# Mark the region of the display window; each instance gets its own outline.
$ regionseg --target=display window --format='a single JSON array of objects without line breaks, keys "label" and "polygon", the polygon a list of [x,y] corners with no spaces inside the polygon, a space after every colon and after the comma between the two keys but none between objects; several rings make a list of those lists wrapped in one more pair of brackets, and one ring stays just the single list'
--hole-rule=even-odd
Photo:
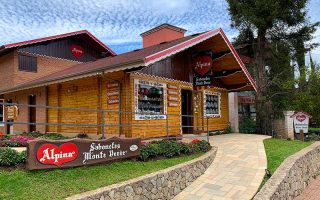
[{"label": "display window", "polygon": [[134,87],[135,109],[135,120],[153,120],[166,119],[167,110],[166,105],[167,93],[166,88],[166,84],[157,82],[142,80],[134,80]]},{"label": "display window", "polygon": [[206,91],[204,93],[204,116],[209,117],[221,117],[221,110],[220,106],[221,102],[221,93],[216,92],[212,92]]}]

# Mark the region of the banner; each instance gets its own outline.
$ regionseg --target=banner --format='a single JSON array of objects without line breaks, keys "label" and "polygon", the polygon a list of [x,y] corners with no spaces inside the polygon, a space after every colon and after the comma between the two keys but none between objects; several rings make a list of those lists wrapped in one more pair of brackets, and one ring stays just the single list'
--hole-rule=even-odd
[{"label": "banner", "polygon": [[73,140],[33,140],[28,143],[27,148],[28,153],[27,158],[26,167],[28,170],[43,169],[66,168],[70,167],[90,165],[100,163],[127,158],[140,156],[141,138],[136,138],[134,139],[114,137],[109,139],[103,140],[71,139]]}]

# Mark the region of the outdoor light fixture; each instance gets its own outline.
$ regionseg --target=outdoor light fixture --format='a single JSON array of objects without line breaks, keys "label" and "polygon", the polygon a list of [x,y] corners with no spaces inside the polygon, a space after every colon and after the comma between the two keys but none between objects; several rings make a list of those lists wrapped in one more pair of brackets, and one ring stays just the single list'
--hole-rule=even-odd
[{"label": "outdoor light fixture", "polygon": [[272,174],[269,169],[265,169],[265,172],[268,178],[269,178],[273,175]]}]

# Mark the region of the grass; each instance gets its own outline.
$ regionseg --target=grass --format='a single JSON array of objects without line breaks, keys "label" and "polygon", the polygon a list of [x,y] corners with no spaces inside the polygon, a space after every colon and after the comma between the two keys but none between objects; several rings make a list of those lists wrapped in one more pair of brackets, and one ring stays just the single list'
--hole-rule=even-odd
[{"label": "grass", "polygon": [[193,155],[169,159],[145,162],[128,161],[116,162],[107,165],[89,166],[61,170],[31,171],[27,171],[19,169],[12,171],[0,171],[0,199],[20,200],[27,199],[37,200],[38,199],[63,199],[69,196],[108,185],[121,182],[140,176],[163,169],[191,160],[202,155],[203,154],[197,154]]},{"label": "grass", "polygon": [[[276,170],[287,157],[294,154],[304,148],[313,143],[311,142],[304,142],[296,140],[294,141],[284,140],[271,138],[273,139],[268,139],[264,140],[264,145],[266,153],[267,159],[267,168],[271,171],[272,175]],[[268,179],[266,175],[260,187],[261,188],[265,183]]]}]

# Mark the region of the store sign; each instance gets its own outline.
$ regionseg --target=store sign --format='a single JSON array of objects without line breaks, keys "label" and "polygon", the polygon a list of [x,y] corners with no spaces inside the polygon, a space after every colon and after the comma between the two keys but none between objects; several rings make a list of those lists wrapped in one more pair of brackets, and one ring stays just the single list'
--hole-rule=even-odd
[{"label": "store sign", "polygon": [[72,44],[71,46],[71,50],[72,54],[75,58],[79,58],[83,56],[84,54],[84,48],[81,46],[76,44]]},{"label": "store sign", "polygon": [[193,59],[194,78],[194,85],[197,86],[202,86],[211,85],[213,81],[212,82],[213,77],[212,68],[213,61],[211,56],[209,55],[200,55],[202,56],[198,56]]},{"label": "store sign", "polygon": [[308,113],[302,112],[296,112],[295,114],[291,116],[293,118],[294,124],[295,133],[300,133],[301,129],[304,133],[308,133],[309,119],[311,117]]},{"label": "store sign", "polygon": [[252,104],[255,103],[255,97],[253,96],[238,96],[238,103],[248,104]]},{"label": "store sign", "polygon": [[141,140],[140,138],[134,138],[134,139],[114,137],[106,140],[91,140],[79,139],[54,141],[52,140],[33,140],[28,143],[27,148],[28,155],[27,156],[27,162],[26,166],[27,170],[44,169],[65,168],[79,166],[90,165],[100,163],[127,158],[139,156]]}]

